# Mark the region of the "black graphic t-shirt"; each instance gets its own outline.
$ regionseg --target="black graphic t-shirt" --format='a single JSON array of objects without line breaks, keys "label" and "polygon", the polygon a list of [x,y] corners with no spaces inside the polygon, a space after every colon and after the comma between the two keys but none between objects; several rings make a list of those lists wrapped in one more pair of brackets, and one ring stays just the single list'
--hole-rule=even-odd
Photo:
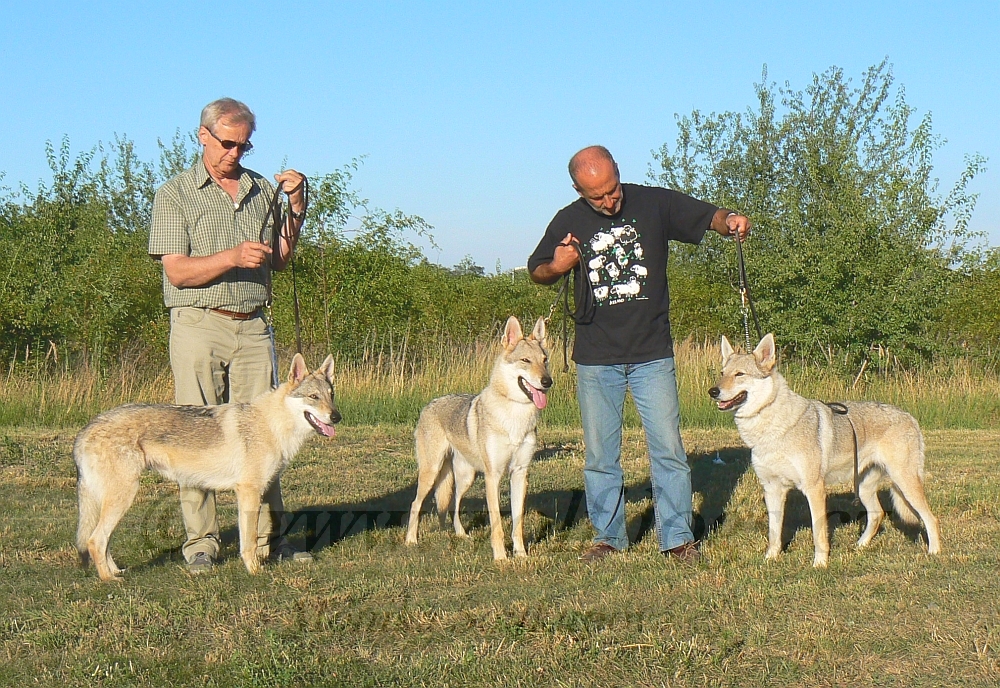
[{"label": "black graphic t-shirt", "polygon": [[669,319],[669,296],[666,271],[669,239],[694,244],[700,243],[718,207],[671,190],[632,184],[622,184],[623,198],[620,212],[613,217],[596,212],[583,197],[559,211],[549,225],[544,236],[528,260],[528,271],[552,260],[555,248],[569,232],[580,240],[583,251],[584,275],[593,287],[596,309],[593,321],[587,324],[577,324],[573,360],[583,365],[611,365],[643,362],[673,356]]}]

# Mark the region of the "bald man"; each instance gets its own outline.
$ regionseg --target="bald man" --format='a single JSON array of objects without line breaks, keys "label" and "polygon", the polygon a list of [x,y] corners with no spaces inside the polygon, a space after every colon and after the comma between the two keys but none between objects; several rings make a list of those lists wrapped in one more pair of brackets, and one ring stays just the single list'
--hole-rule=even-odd
[{"label": "bald man", "polygon": [[630,389],[646,435],[658,544],[663,555],[690,564],[700,557],[692,532],[692,497],[690,471],[680,435],[680,419],[669,317],[669,297],[666,271],[669,240],[698,244],[708,228],[725,237],[737,233],[742,241],[751,225],[745,216],[668,189],[621,183],[617,165],[607,148],[593,145],[578,152],[570,160],[569,171],[578,199],[558,212],[526,264],[534,282],[550,285],[571,270],[592,286],[595,306],[592,315],[576,323],[573,359],[577,363],[578,391],[586,449],[584,475],[588,514],[595,530],[594,540],[580,558],[591,563],[627,547],[624,478],[620,463],[624,394]]}]

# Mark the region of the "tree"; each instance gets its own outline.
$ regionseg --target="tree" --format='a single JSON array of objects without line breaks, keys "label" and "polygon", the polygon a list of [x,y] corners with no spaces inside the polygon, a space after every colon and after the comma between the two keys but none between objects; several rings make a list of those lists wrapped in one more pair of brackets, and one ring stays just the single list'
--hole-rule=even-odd
[{"label": "tree", "polygon": [[[845,350],[858,361],[877,346],[908,362],[931,356],[937,345],[931,325],[936,295],[943,295],[955,268],[977,263],[977,235],[967,227],[977,196],[968,192],[968,183],[984,168],[985,160],[979,155],[968,157],[966,169],[947,195],[938,195],[938,180],[932,177],[932,155],[942,142],[932,133],[929,113],[912,126],[914,109],[906,104],[902,87],[894,89],[891,67],[886,61],[867,70],[858,88],[836,66],[817,76],[803,92],[768,84],[766,66],[757,88],[758,108],[706,116],[697,111],[678,119],[678,139],[672,150],[665,144],[654,156],[663,170],[655,179],[662,184],[746,213],[754,223],[753,239],[746,244],[747,268],[764,328],[775,330],[779,341],[803,353],[830,346]],[[706,250],[680,249],[674,253],[676,262],[693,267],[718,286],[734,283],[732,248],[718,237],[710,237]],[[733,299],[719,320],[739,330],[738,312]]]}]

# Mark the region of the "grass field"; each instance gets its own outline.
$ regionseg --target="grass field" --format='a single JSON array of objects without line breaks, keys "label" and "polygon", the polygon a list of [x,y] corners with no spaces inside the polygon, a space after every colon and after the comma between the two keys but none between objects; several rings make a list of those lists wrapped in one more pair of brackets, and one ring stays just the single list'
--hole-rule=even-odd
[{"label": "grass field", "polygon": [[692,568],[662,559],[653,540],[644,443],[639,432],[627,431],[623,459],[628,481],[631,550],[589,567],[576,559],[592,535],[582,507],[582,444],[577,428],[549,426],[541,431],[542,446],[529,473],[529,558],[496,566],[490,555],[481,478],[465,505],[471,538],[464,541],[438,529],[435,516],[425,516],[418,547],[403,546],[404,514],[413,495],[415,471],[409,425],[343,426],[335,440],[314,439],[282,478],[287,507],[294,512],[293,540],[317,553],[313,565],[277,564],[250,578],[236,554],[233,495],[219,495],[225,542],[222,565],[196,578],[182,568],[177,549],[183,539],[176,486],[148,474],[136,503],[111,540],[117,562],[128,568],[122,584],[100,584],[93,570],[78,569],[75,548],[75,472],[70,454],[74,430],[0,428],[0,685],[62,685],[629,686],[733,685],[892,686],[996,685],[1000,678],[1000,627],[996,578],[1000,540],[996,451],[1000,432],[937,429],[927,432],[928,497],[942,524],[944,554],[929,559],[922,543],[889,524],[864,553],[851,548],[862,526],[846,485],[833,489],[829,502],[834,537],[829,570],[812,570],[812,544],[804,498],[795,494],[785,521],[788,550],[778,561],[765,563],[766,518],[760,490],[734,429],[687,429],[684,434],[693,470],[698,530],[707,530],[703,562]]}]

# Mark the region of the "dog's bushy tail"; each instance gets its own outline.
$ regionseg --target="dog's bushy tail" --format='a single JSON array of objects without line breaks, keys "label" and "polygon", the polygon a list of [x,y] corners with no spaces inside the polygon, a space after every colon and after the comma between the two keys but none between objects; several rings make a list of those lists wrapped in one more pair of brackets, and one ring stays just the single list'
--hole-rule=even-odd
[{"label": "dog's bushy tail", "polygon": [[[901,522],[907,525],[918,525],[922,522],[920,517],[894,483],[890,490],[891,499],[894,512]],[[914,462],[912,469],[916,474],[916,479],[922,491],[924,479],[924,466],[925,446],[922,434],[917,426],[916,432],[919,439],[915,446],[912,454]],[[916,427],[916,421],[912,422]]]},{"label": "dog's bushy tail", "polygon": [[95,528],[100,517],[101,503],[101,497],[96,493],[93,485],[88,480],[84,471],[81,467],[78,458],[77,467],[77,486],[79,519],[76,540],[76,545],[80,558],[81,566],[85,568],[90,564],[90,557],[87,543]]},{"label": "dog's bushy tail", "polygon": [[893,509],[895,514],[902,523],[909,525],[918,525],[922,522],[919,516],[895,485],[892,485],[890,491]]},{"label": "dog's bushy tail", "polygon": [[454,475],[452,467],[452,461],[449,456],[445,461],[438,475],[434,489],[435,500],[439,516],[442,518],[447,515],[451,507],[452,499],[454,492]]}]

